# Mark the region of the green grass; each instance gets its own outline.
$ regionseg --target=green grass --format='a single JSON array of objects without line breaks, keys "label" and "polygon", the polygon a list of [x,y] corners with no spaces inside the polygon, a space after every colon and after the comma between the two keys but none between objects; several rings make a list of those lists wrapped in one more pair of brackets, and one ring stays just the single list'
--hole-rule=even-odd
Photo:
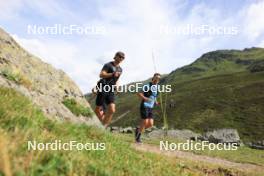
[{"label": "green grass", "polygon": [[[217,51],[208,53],[204,55],[192,64],[176,70],[171,73],[162,80],[163,84],[172,84],[172,92],[168,93],[167,106],[167,113],[169,128],[188,129],[201,133],[210,130],[220,128],[233,128],[237,129],[241,137],[244,142],[262,140],[264,140],[264,130],[263,126],[264,122],[264,72],[250,72],[251,65],[264,60],[264,49],[254,48],[241,51],[234,50],[228,51]],[[114,117],[115,118],[130,109],[130,113],[125,116],[113,124],[113,126],[136,126],[139,122],[139,107],[140,101],[136,95],[132,93],[124,93],[117,96],[116,106],[117,112]],[[155,119],[155,125],[159,127],[164,126],[161,114],[161,110],[158,106],[154,111]],[[170,107],[170,102],[174,103],[176,107]]]},{"label": "green grass", "polygon": [[[143,153],[133,150],[128,142],[123,142],[122,139],[111,134],[96,128],[83,125],[72,124],[68,122],[59,122],[46,119],[42,112],[37,108],[25,97],[13,90],[0,87],[0,175],[9,175],[9,174],[22,176],[25,175],[51,176],[58,175],[118,175],[175,175],[179,176],[204,175],[204,169],[210,169],[217,170],[218,166],[210,166],[210,164],[205,165],[201,163],[193,163],[189,161],[180,160],[176,158],[165,158],[167,157],[148,153]],[[63,142],[68,142],[71,140],[84,143],[90,142],[102,142],[106,143],[106,150],[102,151],[50,151],[52,150],[44,151],[28,151],[27,146],[27,141],[34,141],[41,142],[51,142],[55,140],[60,140]],[[214,175],[223,175],[220,171]]]},{"label": "green grass", "polygon": [[7,79],[16,83],[16,84],[20,84],[25,86],[25,87],[30,89],[32,86],[32,84],[30,80],[28,79],[22,74],[18,71],[14,71],[9,68],[4,68],[4,69],[0,71],[0,75],[1,75]]},{"label": "green grass", "polygon": [[[219,76],[206,78],[174,84],[172,93],[168,94],[167,111],[169,128],[190,129],[197,132],[202,132],[218,128],[234,128],[238,129],[239,133],[244,141],[263,139],[264,130],[263,126],[264,122],[263,113],[264,115],[264,99],[263,95],[264,81],[264,72],[252,73],[245,72],[221,76]],[[129,109],[131,112],[123,118],[112,125],[114,126],[130,126],[137,125],[140,119],[139,116],[139,107],[140,101],[136,95],[131,93],[130,93],[117,97],[117,112],[116,116],[118,116]],[[160,127],[163,125],[160,108],[155,108],[155,124]],[[170,107],[169,105],[171,100],[175,102],[175,107]]]},{"label": "green grass", "polygon": [[71,98],[68,98],[64,99],[62,103],[74,114],[77,116],[83,115],[82,116],[90,117],[92,114],[92,113],[90,109],[85,107],[77,102],[76,101],[75,99]]},{"label": "green grass", "polygon": [[7,79],[14,82],[19,84],[21,79],[20,78],[19,74],[13,72],[9,69],[6,69],[2,70],[0,74],[2,75]]}]

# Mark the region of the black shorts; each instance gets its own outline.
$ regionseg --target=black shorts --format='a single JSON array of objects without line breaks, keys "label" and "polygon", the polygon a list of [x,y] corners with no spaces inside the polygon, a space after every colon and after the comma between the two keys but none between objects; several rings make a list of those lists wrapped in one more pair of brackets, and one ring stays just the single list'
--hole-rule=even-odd
[{"label": "black shorts", "polygon": [[153,119],[153,108],[150,108],[146,107],[142,104],[141,103],[140,110],[140,114],[142,119]]},{"label": "black shorts", "polygon": [[96,106],[101,106],[108,105],[115,102],[115,97],[114,92],[98,92],[96,99]]}]

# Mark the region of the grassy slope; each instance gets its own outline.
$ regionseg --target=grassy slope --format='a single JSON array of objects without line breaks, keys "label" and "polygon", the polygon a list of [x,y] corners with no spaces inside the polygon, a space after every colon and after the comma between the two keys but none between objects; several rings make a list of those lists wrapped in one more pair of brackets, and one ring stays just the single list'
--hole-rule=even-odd
[{"label": "grassy slope", "polygon": [[[264,130],[263,126],[264,122],[264,96],[263,92],[264,88],[264,72],[251,73],[249,70],[252,65],[264,60],[264,49],[259,49],[255,48],[242,51],[221,51],[211,52],[204,55],[192,64],[176,70],[167,76],[163,82],[173,85],[173,92],[169,93],[167,103],[172,102],[177,106],[170,108],[169,104],[167,107],[169,126],[176,128],[186,128],[200,132],[216,128],[237,128],[239,131],[243,140],[255,140],[263,139]],[[139,100],[134,94],[129,93],[119,95],[117,99],[117,112],[116,117],[130,109],[130,113],[112,125],[128,126],[137,125],[139,118]],[[156,126],[162,126],[163,122],[159,108],[157,108],[156,115]]]},{"label": "grassy slope", "polygon": [[[129,145],[129,143],[123,142],[120,138],[108,133],[95,128],[82,125],[78,125],[65,122],[57,122],[46,119],[38,108],[32,105],[30,101],[26,98],[13,90],[0,87],[0,175],[45,175],[144,175],[204,175],[203,170],[213,169],[217,171],[217,167],[208,165],[206,166],[201,163],[193,163],[176,159],[171,159],[161,156],[148,153],[142,153],[134,151]],[[50,142],[56,140],[60,140],[66,142],[73,140],[84,143],[89,142],[106,142],[106,151],[27,151],[27,140],[35,140],[39,142]],[[214,174],[221,175],[220,171]]]}]

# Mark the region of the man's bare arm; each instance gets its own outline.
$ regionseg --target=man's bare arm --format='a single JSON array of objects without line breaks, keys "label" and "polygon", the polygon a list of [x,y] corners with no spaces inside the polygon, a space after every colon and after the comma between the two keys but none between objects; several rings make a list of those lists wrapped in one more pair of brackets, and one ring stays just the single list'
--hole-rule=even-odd
[{"label": "man's bare arm", "polygon": [[99,78],[105,78],[118,77],[121,75],[121,72],[119,72],[107,73],[107,72],[103,70],[101,71],[99,76],[101,77]]},{"label": "man's bare arm", "polygon": [[149,101],[149,98],[145,97],[143,93],[137,93],[137,94],[141,99],[145,101]]},{"label": "man's bare arm", "polygon": [[115,91],[117,94],[120,87],[119,86],[119,81],[117,81],[115,85],[116,87]]},{"label": "man's bare arm", "polygon": [[101,71],[99,76],[101,77],[99,78],[108,78],[113,77],[113,73],[107,73],[107,72],[103,70]]}]

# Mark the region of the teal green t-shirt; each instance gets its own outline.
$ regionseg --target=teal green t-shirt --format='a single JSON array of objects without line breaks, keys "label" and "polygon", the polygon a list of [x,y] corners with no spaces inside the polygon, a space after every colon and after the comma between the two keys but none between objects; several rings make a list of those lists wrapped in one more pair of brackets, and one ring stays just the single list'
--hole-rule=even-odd
[{"label": "teal green t-shirt", "polygon": [[144,94],[145,97],[145,94],[150,92],[151,89],[151,93],[149,97],[148,97],[150,101],[144,101],[144,107],[151,108],[153,108],[155,104],[157,98],[158,92],[158,85],[152,85],[151,83],[147,83],[149,84],[144,85],[142,89],[142,91]]}]

